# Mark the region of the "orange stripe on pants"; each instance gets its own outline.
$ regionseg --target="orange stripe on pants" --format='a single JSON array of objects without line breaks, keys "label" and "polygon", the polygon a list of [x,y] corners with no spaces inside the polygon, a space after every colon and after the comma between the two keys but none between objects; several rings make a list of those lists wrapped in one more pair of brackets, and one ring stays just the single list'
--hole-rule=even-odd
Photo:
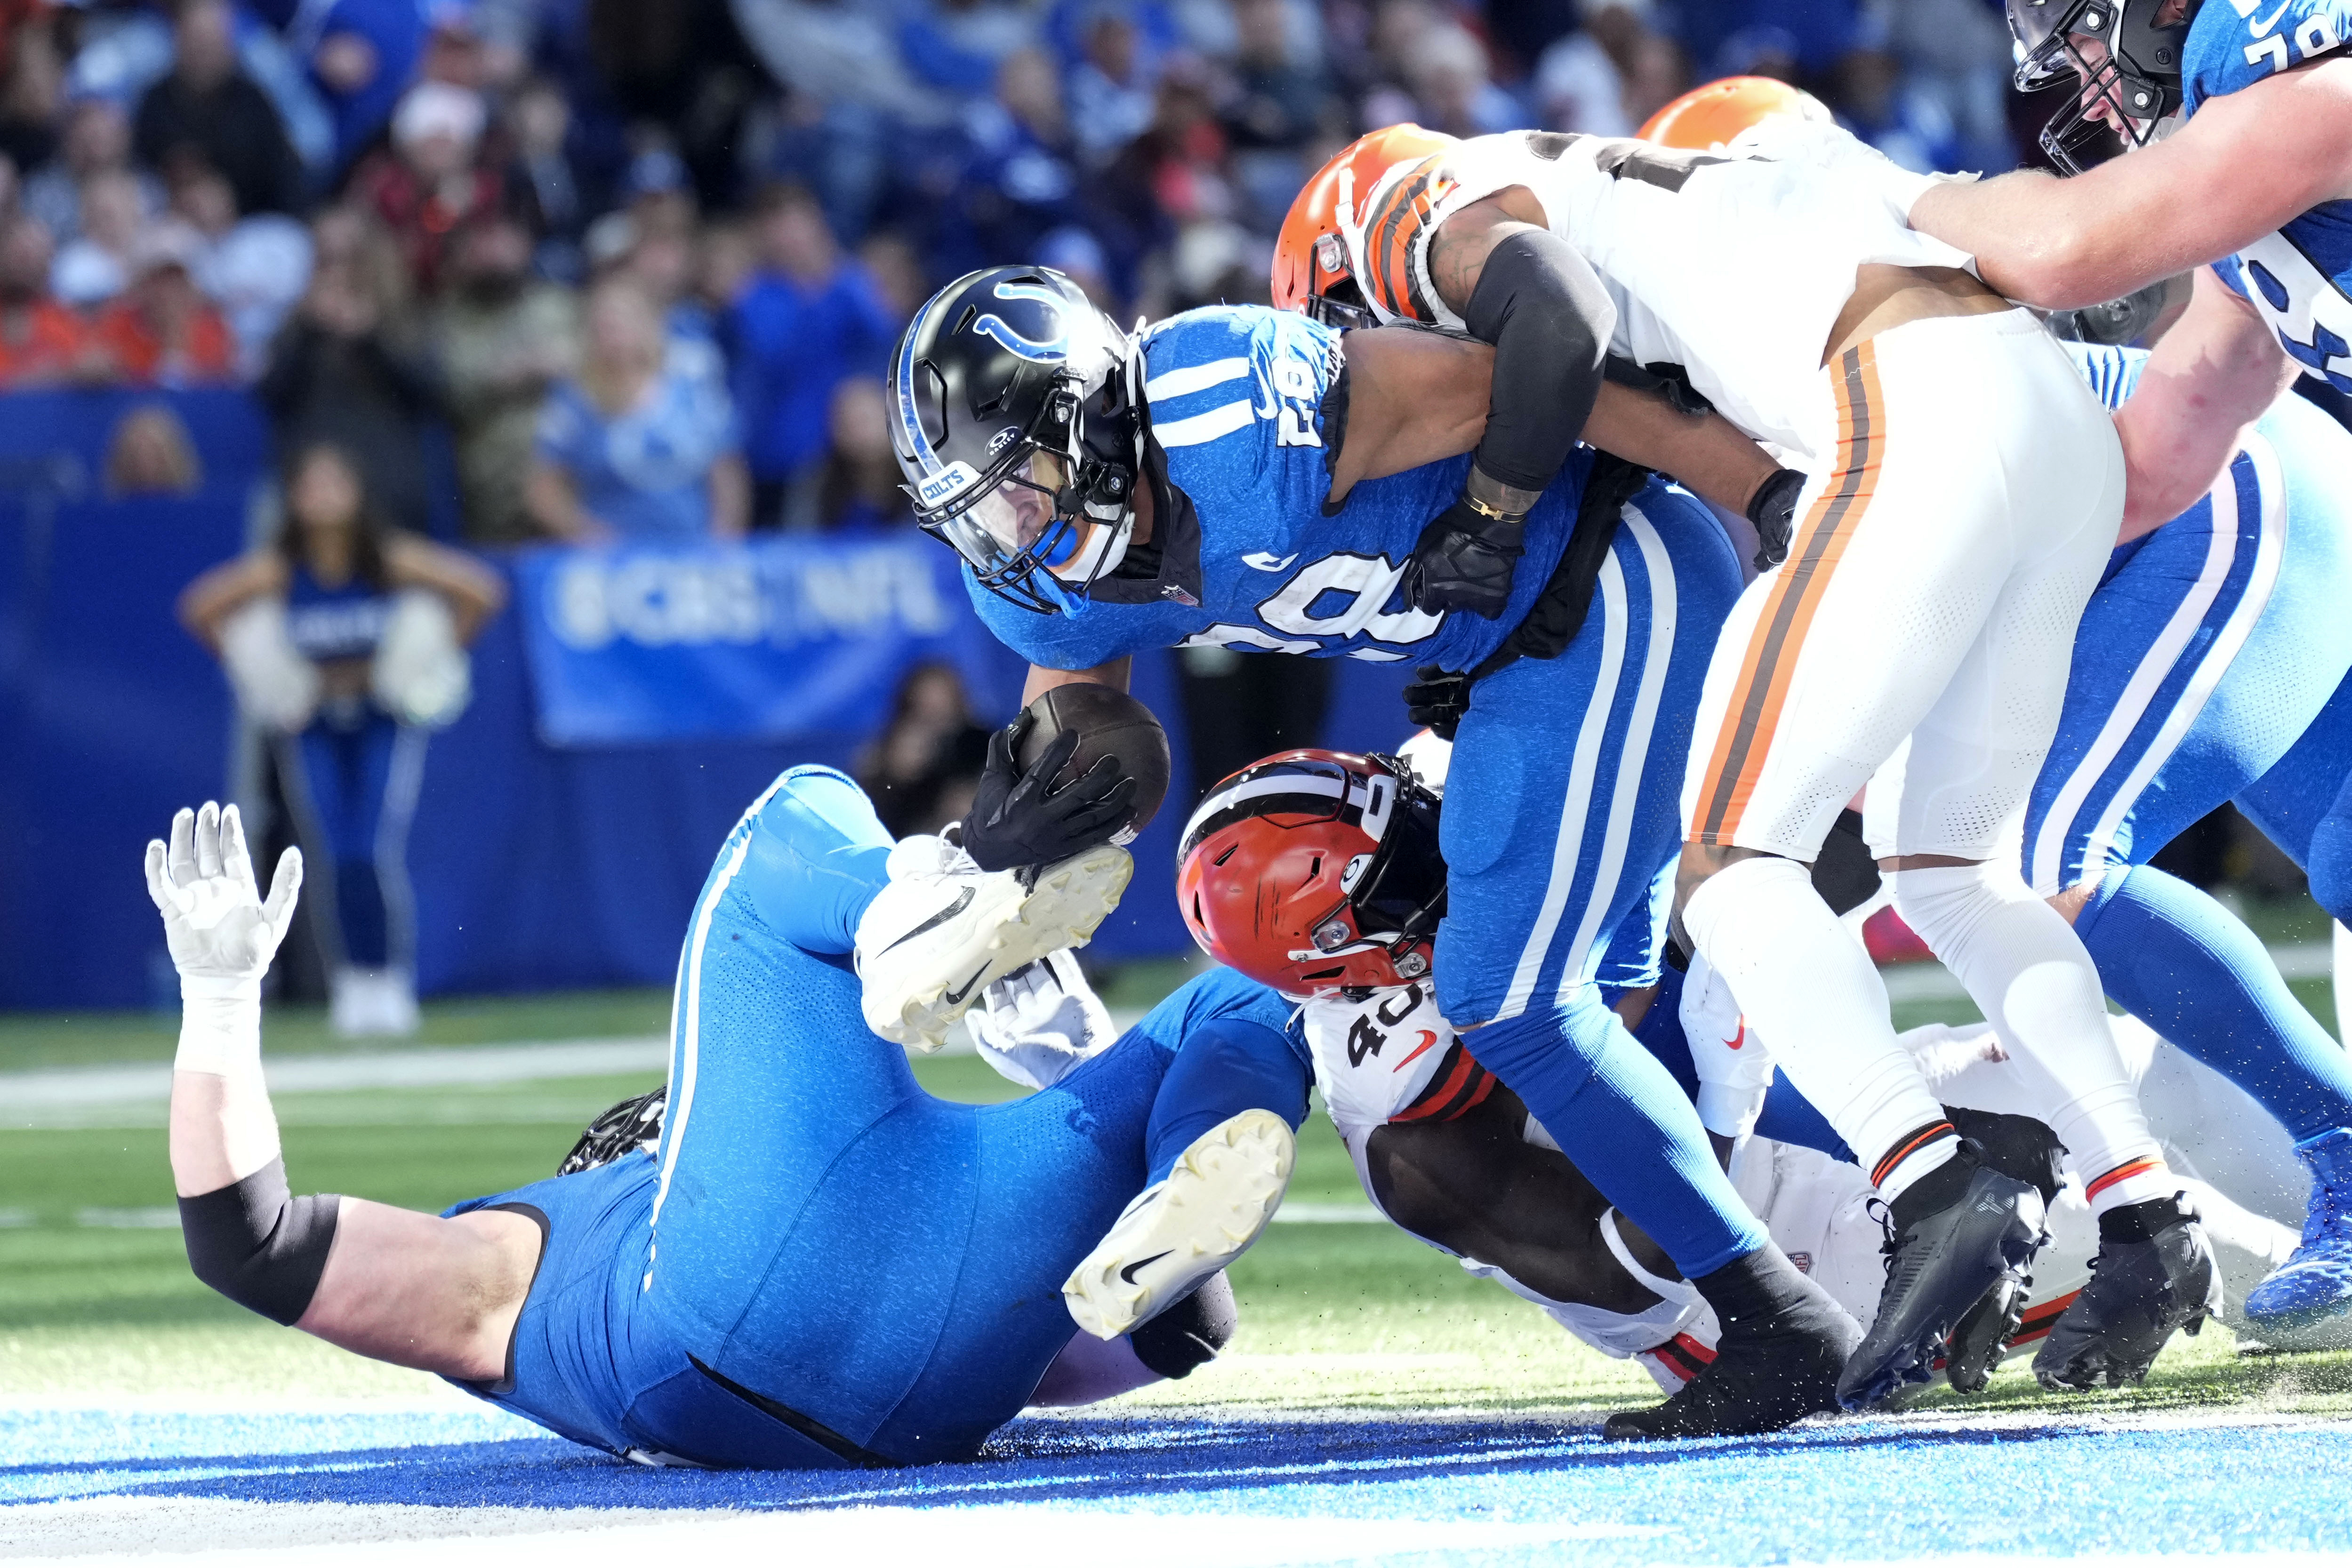
[{"label": "orange stripe on pants", "polygon": [[1837,393],[1840,424],[1839,465],[1804,520],[1791,552],[1752,631],[1741,673],[1727,703],[1693,823],[1693,838],[1708,845],[1732,844],[1768,756],[1804,639],[1844,551],[1867,510],[1883,464],[1885,438],[1874,341],[1867,340],[1841,355]]}]

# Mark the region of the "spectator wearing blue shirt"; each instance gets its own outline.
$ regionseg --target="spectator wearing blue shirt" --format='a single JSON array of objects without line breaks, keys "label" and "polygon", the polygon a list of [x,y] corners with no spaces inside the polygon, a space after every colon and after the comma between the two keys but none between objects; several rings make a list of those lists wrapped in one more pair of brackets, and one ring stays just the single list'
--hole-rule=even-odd
[{"label": "spectator wearing blue shirt", "polygon": [[761,266],[729,315],[734,388],[755,499],[754,514],[765,524],[778,517],[793,485],[825,451],[828,406],[835,385],[849,373],[879,373],[900,324],[864,266],[843,256],[815,199],[803,187],[781,184],[763,193],[755,231]]},{"label": "spectator wearing blue shirt", "polygon": [[534,466],[526,487],[526,506],[546,532],[579,542],[678,543],[742,535],[747,525],[749,493],[736,418],[725,388],[716,379],[682,366],[671,351],[657,308],[633,280],[619,276],[599,283],[589,296],[580,375],[553,388],[540,418]]}]

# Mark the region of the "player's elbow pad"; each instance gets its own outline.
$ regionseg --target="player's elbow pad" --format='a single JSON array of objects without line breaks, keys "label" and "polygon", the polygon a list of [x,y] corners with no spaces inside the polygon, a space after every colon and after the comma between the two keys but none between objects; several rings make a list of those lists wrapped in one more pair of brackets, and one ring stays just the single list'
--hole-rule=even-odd
[{"label": "player's elbow pad", "polygon": [[1513,234],[1496,245],[1486,260],[1463,319],[1474,337],[1496,346],[1489,420],[1475,456],[1478,467],[1492,478],[1515,488],[1539,490],[1549,486],[1582,432],[1603,381],[1605,354],[1615,327],[1614,305],[1591,267],[1565,242],[1548,231],[1530,229]]},{"label": "player's elbow pad", "polygon": [[178,1200],[184,1242],[194,1273],[202,1281],[234,1301],[289,1327],[302,1317],[316,1292],[337,1227],[340,1198],[333,1195],[291,1197],[281,1156],[238,1182],[208,1193]]}]

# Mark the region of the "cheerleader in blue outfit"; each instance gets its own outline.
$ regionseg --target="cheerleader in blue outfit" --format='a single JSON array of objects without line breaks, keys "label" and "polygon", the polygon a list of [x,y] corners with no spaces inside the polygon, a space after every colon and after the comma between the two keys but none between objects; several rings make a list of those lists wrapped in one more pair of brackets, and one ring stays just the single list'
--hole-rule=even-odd
[{"label": "cheerleader in blue outfit", "polygon": [[461,713],[470,690],[464,646],[505,598],[501,580],[470,557],[383,525],[370,503],[356,465],[339,446],[317,443],[298,452],[285,472],[285,522],[276,539],[203,575],[183,596],[183,621],[220,655],[245,716],[268,736],[278,779],[313,874],[328,883],[311,902],[320,945],[331,966],[331,1024],[342,1035],[405,1034],[415,1031],[414,912],[405,867],[406,837],[421,783],[426,737]]}]

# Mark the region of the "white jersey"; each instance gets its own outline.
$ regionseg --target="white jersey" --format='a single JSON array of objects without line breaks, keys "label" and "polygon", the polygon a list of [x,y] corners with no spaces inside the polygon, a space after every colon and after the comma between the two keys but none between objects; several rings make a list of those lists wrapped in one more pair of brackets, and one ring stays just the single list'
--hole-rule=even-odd
[{"label": "white jersey", "polygon": [[1325,1106],[1352,1159],[1366,1196],[1378,1207],[1365,1158],[1372,1131],[1391,1122],[1449,1121],[1486,1100],[1499,1082],[1474,1061],[1435,1004],[1433,988],[1417,983],[1358,1000],[1325,996],[1304,1004],[1302,1024]]},{"label": "white jersey", "polygon": [[1575,247],[1599,275],[1617,309],[1611,352],[1644,366],[1677,366],[1726,418],[1753,437],[1823,462],[1831,456],[1837,428],[1821,371],[1830,332],[1865,263],[1965,268],[1969,256],[1907,227],[1880,195],[1814,163],[1668,149],[1636,140],[1522,131],[1473,138],[1446,152],[1386,169],[1367,195],[1342,207],[1340,229],[1368,305],[1384,319],[1417,320],[1459,330],[1464,322],[1440,298],[1428,269],[1428,241],[1444,220],[1467,204],[1515,185],[1527,187],[1542,205],[1550,230]]}]

